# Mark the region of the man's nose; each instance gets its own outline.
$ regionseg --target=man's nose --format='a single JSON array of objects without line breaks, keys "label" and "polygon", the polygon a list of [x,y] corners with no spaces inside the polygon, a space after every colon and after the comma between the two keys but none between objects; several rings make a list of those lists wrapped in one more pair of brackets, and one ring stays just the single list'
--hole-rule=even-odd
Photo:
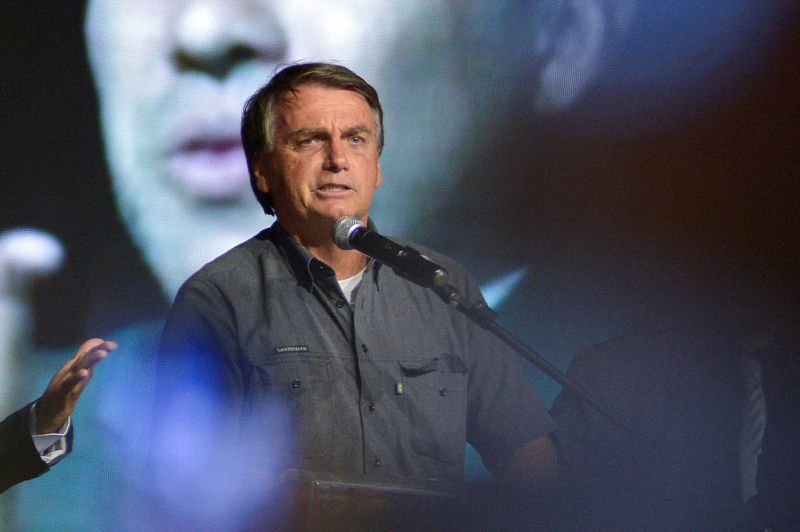
[{"label": "man's nose", "polygon": [[176,46],[174,60],[178,69],[200,71],[219,79],[225,78],[233,68],[240,64],[251,60],[274,63],[285,60],[288,46],[286,33],[271,2],[246,0],[190,0],[180,9],[174,22]]},{"label": "man's nose", "polygon": [[334,138],[328,144],[326,157],[324,163],[324,170],[331,172],[337,172],[349,170],[349,163],[345,144],[343,140]]}]

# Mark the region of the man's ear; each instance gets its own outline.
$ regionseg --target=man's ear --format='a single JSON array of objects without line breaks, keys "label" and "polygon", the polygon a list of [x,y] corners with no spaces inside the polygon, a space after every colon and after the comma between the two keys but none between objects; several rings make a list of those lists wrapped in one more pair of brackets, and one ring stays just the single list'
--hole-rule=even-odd
[{"label": "man's ear", "polygon": [[377,168],[377,175],[376,179],[375,188],[379,188],[381,186],[382,182],[382,177],[380,161],[378,161]]},{"label": "man's ear", "polygon": [[253,171],[255,178],[255,184],[260,193],[269,194],[270,192],[270,188],[268,166],[263,158],[261,158],[254,167]]},{"label": "man's ear", "polygon": [[581,96],[589,83],[593,81],[603,61],[610,42],[626,29],[632,17],[635,0],[563,0],[558,8],[561,12],[555,14],[536,39],[535,52],[539,57],[539,89],[534,96],[534,104],[538,111],[546,113],[566,110]]}]

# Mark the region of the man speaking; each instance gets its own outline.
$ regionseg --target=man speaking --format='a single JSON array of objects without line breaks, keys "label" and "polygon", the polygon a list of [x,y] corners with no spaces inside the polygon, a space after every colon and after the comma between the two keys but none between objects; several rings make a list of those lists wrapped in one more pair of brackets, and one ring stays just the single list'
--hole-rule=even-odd
[{"label": "man speaking", "polygon": [[[255,195],[266,213],[276,215],[277,223],[203,267],[181,287],[166,323],[160,351],[157,411],[170,411],[182,403],[181,384],[188,378],[200,378],[224,405],[225,419],[198,419],[191,422],[246,431],[246,426],[289,427],[293,435],[269,450],[283,467],[368,479],[462,481],[465,441],[476,447],[489,470],[510,486],[537,489],[549,486],[558,475],[558,462],[549,434],[556,427],[518,367],[515,354],[485,331],[443,303],[433,291],[423,288],[358,251],[338,248],[330,233],[338,218],[348,215],[371,227],[368,211],[382,179],[379,157],[383,146],[383,114],[376,92],[369,84],[344,66],[311,62],[285,67],[246,103],[242,124],[242,138]],[[420,250],[449,272],[449,280],[468,303],[482,300],[472,279],[455,262],[433,252]],[[244,442],[248,449],[261,451],[264,442]],[[436,142],[435,131],[418,132]]]}]

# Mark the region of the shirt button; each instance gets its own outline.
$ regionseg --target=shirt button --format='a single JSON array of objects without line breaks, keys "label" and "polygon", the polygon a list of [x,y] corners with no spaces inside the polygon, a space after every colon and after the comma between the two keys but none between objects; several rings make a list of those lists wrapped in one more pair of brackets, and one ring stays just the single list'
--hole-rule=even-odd
[{"label": "shirt button", "polygon": [[361,351],[364,353],[367,353],[368,351],[367,345],[362,343],[360,347],[361,347]]},{"label": "shirt button", "polygon": [[298,389],[301,385],[301,380],[297,379],[294,379],[291,383],[292,388]]},{"label": "shirt button", "polygon": [[373,456],[372,462],[375,467],[380,467],[381,465],[381,461],[377,455]]},{"label": "shirt button", "polygon": [[370,400],[368,403],[368,408],[370,412],[374,412],[375,408],[375,404],[374,402]]},{"label": "shirt button", "polygon": [[440,391],[439,392],[440,396],[444,397],[447,395],[447,391],[446,388],[442,388],[438,390]]},{"label": "shirt button", "polygon": [[345,306],[345,302],[342,300],[337,300],[335,304],[335,305],[337,308],[341,308]]}]

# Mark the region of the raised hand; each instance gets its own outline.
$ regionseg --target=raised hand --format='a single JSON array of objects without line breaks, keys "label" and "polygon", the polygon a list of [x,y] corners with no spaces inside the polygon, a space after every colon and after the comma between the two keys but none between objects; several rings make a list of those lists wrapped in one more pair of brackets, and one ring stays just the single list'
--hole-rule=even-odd
[{"label": "raised hand", "polygon": [[42,396],[36,404],[36,434],[44,434],[56,432],[66,421],[76,406],[79,397],[91,378],[94,370],[99,361],[107,357],[109,352],[117,348],[116,342],[94,338],[83,343],[74,357],[62,366],[56,373]]}]

